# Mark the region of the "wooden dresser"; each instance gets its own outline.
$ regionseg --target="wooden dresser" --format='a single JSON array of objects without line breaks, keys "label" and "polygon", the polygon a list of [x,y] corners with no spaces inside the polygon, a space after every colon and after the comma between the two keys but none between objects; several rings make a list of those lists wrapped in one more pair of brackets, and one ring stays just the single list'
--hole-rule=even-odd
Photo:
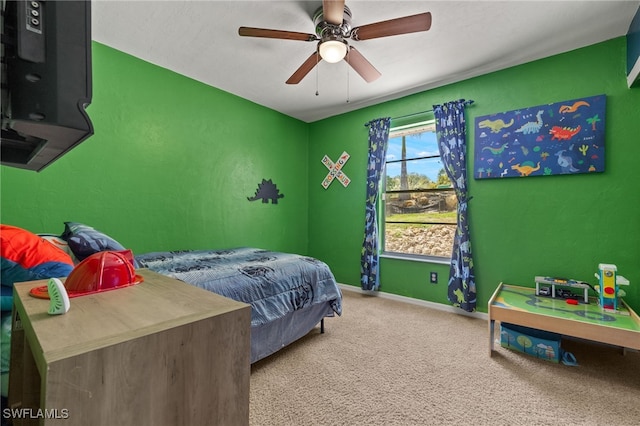
[{"label": "wooden dresser", "polygon": [[9,407],[14,425],[30,424],[61,425],[147,425],[151,426],[164,425],[249,425],[250,338],[250,306],[144,269],[136,271],[145,278],[143,282],[134,286],[72,298],[70,311],[62,315],[48,315],[49,301],[32,297],[28,294],[31,287],[45,285],[47,280],[15,284],[9,393]]}]

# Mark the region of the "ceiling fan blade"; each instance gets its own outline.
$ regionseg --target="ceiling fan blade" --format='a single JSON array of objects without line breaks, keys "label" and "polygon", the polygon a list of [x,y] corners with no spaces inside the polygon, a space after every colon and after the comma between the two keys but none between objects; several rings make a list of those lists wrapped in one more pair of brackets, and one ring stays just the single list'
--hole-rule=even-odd
[{"label": "ceiling fan blade", "polygon": [[286,84],[298,84],[317,64],[321,59],[317,51],[315,51],[294,73],[286,82]]},{"label": "ceiling fan blade", "polygon": [[345,0],[323,0],[323,16],[325,21],[331,24],[335,25],[339,25],[343,24]]},{"label": "ceiling fan blade", "polygon": [[256,37],[269,38],[293,40],[306,41],[316,41],[318,40],[316,36],[312,34],[296,32],[268,29],[245,27],[240,27],[238,31],[239,35],[242,36]]},{"label": "ceiling fan blade", "polygon": [[379,78],[381,74],[362,54],[353,47],[350,46],[349,52],[345,58],[345,59],[349,64],[365,81],[369,83]]},{"label": "ceiling fan blade", "polygon": [[352,30],[351,37],[354,40],[367,40],[377,38],[397,35],[425,31],[430,30],[432,19],[430,12],[378,22],[357,27]]}]

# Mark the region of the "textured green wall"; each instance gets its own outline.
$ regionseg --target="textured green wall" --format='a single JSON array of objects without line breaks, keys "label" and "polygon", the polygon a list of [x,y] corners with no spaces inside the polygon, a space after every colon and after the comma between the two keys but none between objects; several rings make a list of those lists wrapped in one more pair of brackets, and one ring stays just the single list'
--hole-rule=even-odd
[{"label": "textured green wall", "polygon": [[[64,221],[77,221],[89,224],[111,235],[136,253],[160,250],[223,248],[243,245],[306,253],[308,206],[307,182],[308,170],[308,124],[166,70],[94,42],[93,47],[93,100],[88,109],[96,134],[40,173],[5,167],[0,168],[2,212],[2,222],[21,226],[34,232],[62,233]],[[272,179],[285,196],[277,205],[248,201],[263,178]]]},{"label": "textured green wall", "polygon": [[[618,39],[312,123],[307,124],[94,43],[94,98],[89,110],[97,133],[41,173],[0,167],[2,222],[25,227],[35,232],[62,232],[63,221],[84,221],[112,235],[138,253],[157,250],[224,247],[248,245],[309,254],[328,262],[340,282],[358,286],[364,210],[367,146],[366,121],[383,116],[399,116],[429,109],[431,105],[461,98],[476,100],[468,110],[468,122],[481,115],[603,93],[607,95],[606,139],[608,144],[605,174],[470,181],[470,216],[478,289],[478,309],[486,312],[486,303],[499,281],[532,286],[534,275],[559,275],[593,282],[598,263],[614,263],[631,282],[626,299],[640,312],[640,243],[639,190],[635,164],[640,155],[640,90],[625,87],[625,38]],[[445,303],[448,265],[381,259],[382,291]],[[333,161],[345,150],[352,156],[343,170],[353,180],[346,189],[335,181],[326,191],[320,184],[328,170],[319,162],[326,153]],[[262,178],[272,178],[285,196],[277,206],[247,201]],[[439,272],[439,284],[428,284],[429,271]],[[473,126],[469,126],[469,162],[473,154]]]},{"label": "textured green wall", "polygon": [[[469,187],[472,198],[469,208],[478,295],[478,310],[485,311],[488,300],[499,282],[533,286],[535,275],[554,275],[595,282],[594,273],[600,263],[616,263],[619,273],[631,281],[626,300],[640,312],[640,192],[636,166],[640,153],[640,89],[627,89],[625,77],[625,38],[621,37],[607,42],[442,87],[313,123],[310,129],[309,230],[310,254],[324,259],[332,268],[340,282],[359,286],[359,259],[363,233],[367,145],[367,130],[363,123],[378,117],[400,116],[430,109],[432,105],[462,98],[476,100],[467,110],[469,171],[473,161],[473,120],[477,116],[598,94],[607,94],[606,137],[606,171],[602,174],[480,180],[470,180]],[[445,303],[448,266],[391,259],[381,259],[381,291]],[[326,191],[319,185],[326,171],[320,162],[324,153],[335,159],[344,150],[352,156],[343,170],[353,181],[347,189],[335,184]],[[429,271],[439,272],[439,284],[428,284]]]}]

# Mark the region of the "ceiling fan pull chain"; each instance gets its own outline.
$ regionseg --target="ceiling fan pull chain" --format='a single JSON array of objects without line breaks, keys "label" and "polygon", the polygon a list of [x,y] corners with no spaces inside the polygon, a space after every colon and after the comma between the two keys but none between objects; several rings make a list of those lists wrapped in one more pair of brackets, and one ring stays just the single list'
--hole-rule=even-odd
[{"label": "ceiling fan pull chain", "polygon": [[316,73],[316,91],[315,95],[319,97],[319,55],[316,51],[316,65],[315,69]]},{"label": "ceiling fan pull chain", "polygon": [[347,53],[346,59],[347,65],[347,96],[346,103],[349,103],[350,99],[350,78],[349,80],[350,74],[350,69],[349,71],[350,65],[350,49]]}]

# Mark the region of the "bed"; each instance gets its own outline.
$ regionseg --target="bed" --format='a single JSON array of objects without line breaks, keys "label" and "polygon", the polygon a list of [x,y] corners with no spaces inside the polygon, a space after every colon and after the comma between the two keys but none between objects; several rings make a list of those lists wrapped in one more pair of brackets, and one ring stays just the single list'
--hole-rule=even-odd
[{"label": "bed", "polygon": [[[322,333],[324,329],[324,318],[342,314],[342,297],[341,292],[329,267],[318,259],[295,254],[270,251],[257,248],[241,247],[221,250],[195,250],[155,252],[135,255],[135,267],[148,269],[248,304],[252,306],[251,331],[251,363],[255,362],[268,356],[307,334],[319,324]],[[34,244],[20,244],[16,249],[29,259],[35,256],[45,268],[37,265],[39,274],[17,277],[6,275],[16,269],[4,266],[14,266],[14,262],[3,262],[3,304],[10,314],[12,302],[12,283],[42,278],[67,276],[78,263],[97,252],[109,250],[125,250],[124,246],[108,235],[90,226],[76,222],[66,222],[62,235],[46,234],[35,235],[25,230],[19,230]],[[11,245],[8,236],[3,243],[3,252]],[[64,270],[50,268],[52,264],[63,266]],[[51,250],[58,257],[52,259]],[[47,240],[53,247],[42,240]]]},{"label": "bed", "polygon": [[311,257],[247,247],[219,250],[192,250],[149,253],[135,256],[140,268],[146,268],[238,301],[250,304],[252,308],[251,323],[251,364],[272,354],[305,335],[323,321],[324,317],[342,315],[342,299],[341,292],[329,267],[323,262]]}]

